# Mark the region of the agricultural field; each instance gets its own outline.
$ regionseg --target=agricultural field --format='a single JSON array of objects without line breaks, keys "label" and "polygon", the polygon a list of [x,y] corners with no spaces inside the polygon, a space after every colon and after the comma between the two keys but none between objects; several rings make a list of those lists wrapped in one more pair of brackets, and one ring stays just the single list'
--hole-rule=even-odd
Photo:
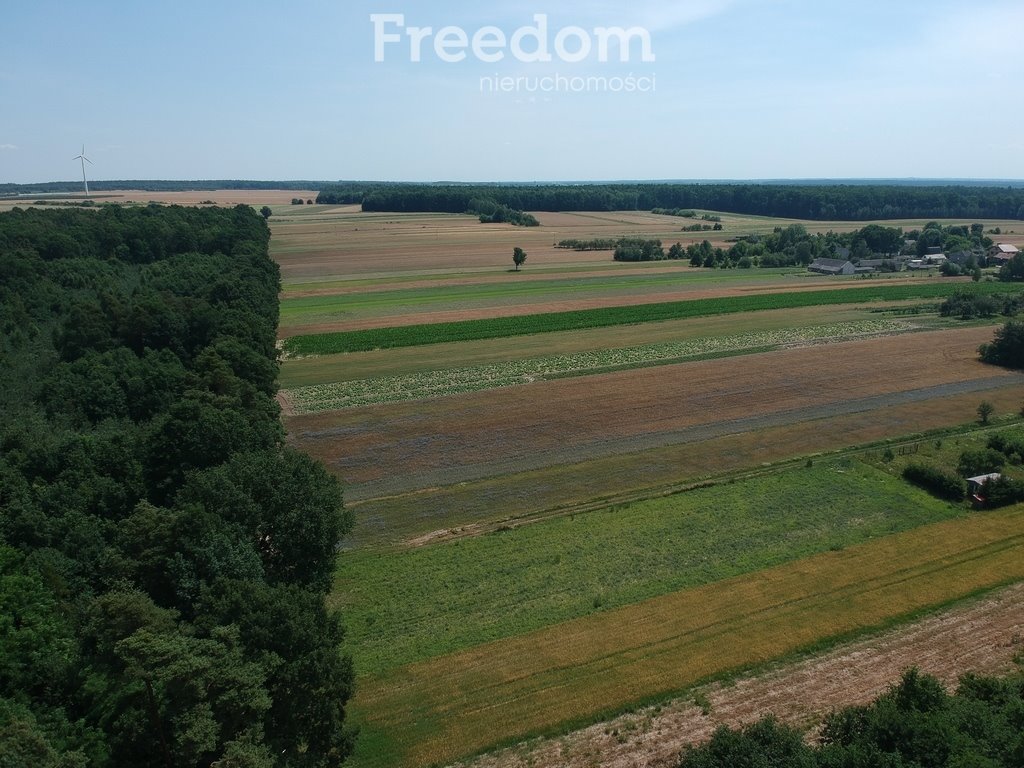
[{"label": "agricultural field", "polygon": [[[330,603],[342,610],[358,680],[351,714],[362,730],[354,766],[444,764],[537,735],[558,733],[686,692],[695,686],[908,619],[958,600],[1024,579],[1024,506],[983,513],[932,497],[899,475],[910,457],[947,464],[963,449],[983,446],[991,430],[1019,429],[1024,375],[980,363],[976,348],[991,339],[999,317],[965,322],[938,316],[938,304],[953,291],[1007,292],[1007,284],[904,274],[834,279],[797,270],[707,270],[681,262],[615,263],[608,252],[555,249],[558,240],[641,235],[670,243],[768,232],[791,221],[723,215],[724,232],[681,233],[685,220],[645,213],[538,214],[542,227],[521,229],[454,215],[361,213],[355,206],[273,206],[271,250],[282,271],[280,404],[290,443],[324,462],[342,481],[355,528],[343,544]],[[864,223],[804,222],[809,231],[850,231]],[[975,423],[982,399],[995,407],[992,427]],[[511,250],[518,245],[530,254],[521,272],[512,272]],[[1021,222],[985,222],[1009,232]],[[925,222],[886,222],[910,229]]]}]

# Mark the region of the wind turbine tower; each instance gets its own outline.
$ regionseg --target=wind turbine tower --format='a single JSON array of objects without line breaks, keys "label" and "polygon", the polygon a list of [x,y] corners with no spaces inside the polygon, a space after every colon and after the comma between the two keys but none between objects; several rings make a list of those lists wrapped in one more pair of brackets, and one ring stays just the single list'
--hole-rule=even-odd
[{"label": "wind turbine tower", "polygon": [[84,143],[83,145],[81,154],[72,159],[78,159],[81,161],[83,182],[86,198],[89,196],[89,190],[86,175],[85,163],[94,164],[85,156]]}]

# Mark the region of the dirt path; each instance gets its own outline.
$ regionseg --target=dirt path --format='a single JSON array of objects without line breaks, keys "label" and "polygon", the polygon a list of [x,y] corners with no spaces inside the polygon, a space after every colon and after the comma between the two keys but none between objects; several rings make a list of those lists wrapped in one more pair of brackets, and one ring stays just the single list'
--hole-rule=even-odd
[{"label": "dirt path", "polygon": [[916,666],[952,688],[963,673],[1004,674],[1014,669],[1014,657],[1024,649],[1024,584],[1017,584],[988,596],[885,633],[845,645],[823,655],[788,664],[762,674],[739,678],[733,685],[713,684],[698,689],[691,697],[617,718],[558,738],[535,740],[457,765],[463,768],[669,768],[685,746],[706,740],[719,725],[736,726],[752,722],[768,714],[799,727],[815,727],[826,713],[846,705],[867,703],[888,688],[907,667]]}]

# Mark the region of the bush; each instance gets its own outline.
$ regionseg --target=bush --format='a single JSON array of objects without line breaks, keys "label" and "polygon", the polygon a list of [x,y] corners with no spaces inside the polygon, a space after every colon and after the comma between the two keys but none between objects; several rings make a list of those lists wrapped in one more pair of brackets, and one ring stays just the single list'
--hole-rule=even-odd
[{"label": "bush", "polygon": [[958,462],[958,472],[963,477],[970,477],[999,471],[1006,464],[1006,456],[999,451],[991,448],[971,450],[962,453]]},{"label": "bush", "polygon": [[1000,477],[988,481],[984,484],[982,494],[985,498],[985,507],[995,508],[1009,505],[1024,501],[1024,482],[1004,477]]},{"label": "bush", "polygon": [[980,356],[983,362],[1015,369],[1024,368],[1024,322],[1012,320],[996,331],[994,339],[991,343],[982,345],[979,349]]},{"label": "bush", "polygon": [[966,484],[961,478],[943,470],[928,465],[912,463],[907,465],[903,471],[904,479],[938,497],[952,501],[959,501],[963,499],[966,493]]}]

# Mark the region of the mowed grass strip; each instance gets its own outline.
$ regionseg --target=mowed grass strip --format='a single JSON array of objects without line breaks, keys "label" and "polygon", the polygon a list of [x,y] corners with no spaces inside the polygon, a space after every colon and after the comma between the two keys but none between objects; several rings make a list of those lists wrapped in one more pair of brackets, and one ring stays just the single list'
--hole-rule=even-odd
[{"label": "mowed grass strip", "polygon": [[899,479],[857,460],[841,459],[760,477],[545,522],[513,530],[408,550],[350,552],[342,556],[331,604],[342,609],[347,624],[347,644],[361,675],[381,674],[391,668],[682,589],[708,583],[963,514],[963,508],[939,501]]},{"label": "mowed grass strip", "polygon": [[449,761],[496,745],[594,719],[632,705],[670,695],[704,680],[895,620],[992,587],[1024,579],[1024,508],[1016,508],[935,524],[696,589],[687,590],[396,670],[390,677],[361,682],[353,705],[366,739],[354,764],[422,766]]},{"label": "mowed grass strip", "polygon": [[951,282],[907,283],[896,285],[842,288],[816,291],[772,293],[570,311],[483,319],[294,336],[283,341],[283,349],[290,355],[321,355],[535,334],[745,312],[813,306],[945,297],[958,290],[974,293],[992,293],[1024,290],[1024,285]]}]

